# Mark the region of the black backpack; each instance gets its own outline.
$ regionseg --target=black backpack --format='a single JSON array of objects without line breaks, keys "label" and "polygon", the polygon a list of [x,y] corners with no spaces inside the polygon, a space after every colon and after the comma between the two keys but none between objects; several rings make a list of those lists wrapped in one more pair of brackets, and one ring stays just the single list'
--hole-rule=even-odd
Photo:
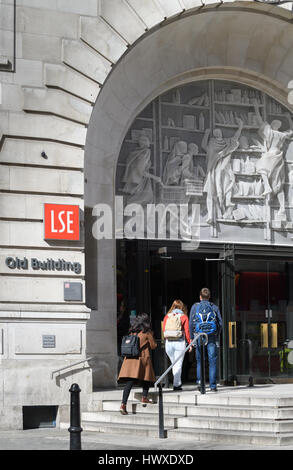
[{"label": "black backpack", "polygon": [[140,349],[140,344],[138,334],[134,335],[129,335],[123,336],[121,344],[121,356],[128,358],[137,358],[139,357]]}]

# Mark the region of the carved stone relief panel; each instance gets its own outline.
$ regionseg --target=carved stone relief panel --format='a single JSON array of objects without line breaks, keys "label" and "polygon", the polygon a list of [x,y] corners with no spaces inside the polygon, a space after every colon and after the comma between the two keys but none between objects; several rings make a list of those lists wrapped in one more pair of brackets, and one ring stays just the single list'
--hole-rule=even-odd
[{"label": "carved stone relief panel", "polygon": [[123,195],[126,203],[136,202],[145,206],[152,203],[200,204],[200,240],[205,241],[217,241],[241,243],[291,244],[293,235],[293,128],[292,115],[288,109],[263,92],[239,83],[216,80],[205,80],[191,83],[171,90],[160,96],[147,106],[134,121],[124,140],[119,157],[116,176],[116,195]]}]

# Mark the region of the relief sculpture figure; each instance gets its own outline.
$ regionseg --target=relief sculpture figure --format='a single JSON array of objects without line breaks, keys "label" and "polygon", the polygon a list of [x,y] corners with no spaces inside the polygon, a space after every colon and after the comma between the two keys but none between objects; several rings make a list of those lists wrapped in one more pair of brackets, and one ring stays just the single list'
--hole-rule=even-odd
[{"label": "relief sculpture figure", "polygon": [[235,176],[231,164],[231,155],[239,147],[239,140],[243,127],[243,123],[241,119],[237,118],[238,129],[232,138],[223,138],[221,129],[217,128],[213,130],[213,136],[209,138],[210,133],[210,129],[206,129],[201,146],[207,153],[207,169],[203,192],[207,193],[207,208],[208,212],[207,223],[212,224],[216,217],[231,218],[234,205],[231,200],[232,194],[232,189],[235,182]]},{"label": "relief sculpture figure", "polygon": [[276,219],[282,221],[286,221],[284,184],[285,182],[285,171],[284,154],[283,149],[286,139],[293,137],[293,123],[289,113],[286,114],[289,122],[290,129],[282,132],[279,130],[282,124],[280,120],[274,120],[270,124],[264,121],[260,113],[258,104],[254,102],[256,116],[259,127],[260,125],[259,134],[262,138],[264,143],[263,150],[264,150],[256,165],[256,171],[261,174],[264,185],[264,195],[276,195],[279,202],[279,210],[276,216]]},{"label": "relief sculpture figure", "polygon": [[169,185],[179,185],[181,176],[182,168],[183,157],[187,152],[187,143],[184,141],[177,141],[174,145],[169,155],[164,169],[163,176],[163,183],[168,186]]},{"label": "relief sculpture figure", "polygon": [[150,169],[152,165],[150,143],[149,138],[145,136],[141,136],[138,141],[138,148],[131,152],[128,157],[126,163],[126,169],[122,179],[124,184],[123,191],[124,192],[130,195],[127,199],[127,203],[143,203],[148,204],[153,203],[154,197],[152,182],[154,180],[160,182],[160,178],[150,173]]},{"label": "relief sculpture figure", "polygon": [[181,185],[185,184],[184,183],[184,180],[194,178],[195,172],[195,170],[193,160],[193,156],[196,156],[198,153],[198,146],[194,143],[189,143],[187,152],[183,157],[182,161],[181,180]]}]

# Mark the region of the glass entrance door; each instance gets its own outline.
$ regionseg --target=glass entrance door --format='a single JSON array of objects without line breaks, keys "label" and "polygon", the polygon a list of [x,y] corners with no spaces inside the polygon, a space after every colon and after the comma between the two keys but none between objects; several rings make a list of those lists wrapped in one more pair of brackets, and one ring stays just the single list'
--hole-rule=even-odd
[{"label": "glass entrance door", "polygon": [[292,300],[292,284],[293,266],[292,262],[281,260],[237,260],[236,265],[235,284],[236,300],[235,298],[237,329],[237,366],[238,374],[243,375],[249,374],[256,378],[270,378],[279,377],[286,378],[293,376],[293,372],[287,359],[290,351],[288,347],[290,340],[293,339],[292,322],[293,309]]}]

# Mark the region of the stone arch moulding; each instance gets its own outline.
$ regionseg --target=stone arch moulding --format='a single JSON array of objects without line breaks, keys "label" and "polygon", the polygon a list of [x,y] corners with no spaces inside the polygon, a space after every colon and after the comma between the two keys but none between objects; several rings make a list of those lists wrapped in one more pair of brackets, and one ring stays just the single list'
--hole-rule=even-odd
[{"label": "stone arch moulding", "polygon": [[293,28],[288,22],[289,12],[282,11],[282,15],[274,15],[276,9],[268,9],[266,4],[261,15],[258,3],[256,10],[253,4],[244,9],[239,1],[226,10],[212,9],[204,14],[188,15],[155,30],[139,40],[119,61],[108,76],[99,94],[90,118],[85,147],[85,175],[87,182],[85,189],[85,204],[92,207],[98,202],[105,202],[106,194],[98,191],[99,183],[105,190],[109,185],[113,187],[116,165],[120,147],[126,132],[135,117],[152,99],[171,88],[195,80],[213,78],[230,80],[253,86],[269,94],[290,109],[287,99],[289,82],[292,78],[293,62]]},{"label": "stone arch moulding", "polygon": [[[169,89],[195,80],[212,79],[230,80],[252,86],[268,94],[289,108],[287,101],[288,86],[293,68],[293,28],[288,22],[289,12],[275,16],[268,13],[276,11],[264,6],[262,15],[258,4],[256,10],[252,3],[243,10],[240,2],[225,11],[212,9],[205,14],[183,17],[147,34],[125,53],[110,73],[99,94],[90,118],[85,147],[85,204],[88,209],[88,228],[89,232],[95,218],[92,209],[97,203],[106,203],[113,209],[115,190],[115,181],[116,167],[121,146],[126,133],[134,119],[145,106],[155,98]],[[91,334],[100,329],[105,330],[105,317],[109,328],[109,342],[113,343],[112,365],[116,354],[116,272],[116,248],[113,240],[102,240],[91,242],[95,245],[94,254],[88,254],[88,265],[96,277],[94,290],[96,308],[92,313],[87,342],[88,345],[94,344],[94,337],[90,338]],[[88,346],[88,354],[101,353],[95,350],[90,351]]]}]

